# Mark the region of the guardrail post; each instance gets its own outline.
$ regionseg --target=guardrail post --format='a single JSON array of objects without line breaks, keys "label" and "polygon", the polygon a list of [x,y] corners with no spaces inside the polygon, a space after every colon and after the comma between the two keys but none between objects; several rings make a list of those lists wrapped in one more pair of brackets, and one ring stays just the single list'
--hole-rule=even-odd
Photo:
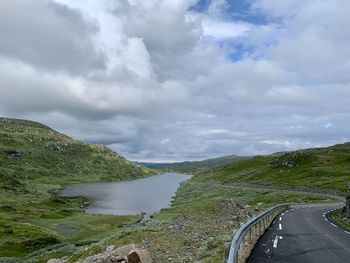
[{"label": "guardrail post", "polygon": [[227,263],[228,258],[230,250],[231,245],[230,241],[229,243],[225,243],[224,246],[224,253],[223,260],[224,258],[224,263]]}]

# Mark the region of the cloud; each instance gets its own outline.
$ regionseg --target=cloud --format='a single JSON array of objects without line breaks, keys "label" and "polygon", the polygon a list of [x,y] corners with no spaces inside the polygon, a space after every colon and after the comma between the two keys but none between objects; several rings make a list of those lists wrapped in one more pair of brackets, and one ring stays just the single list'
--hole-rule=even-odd
[{"label": "cloud", "polygon": [[241,23],[243,22],[238,23],[226,22],[227,21],[214,20],[209,18],[205,18],[202,23],[203,27],[203,33],[204,37],[207,37],[212,38],[218,41],[229,40],[231,40],[235,38],[240,37],[245,33],[251,29],[251,25],[247,23]]},{"label": "cloud", "polygon": [[104,54],[95,47],[92,40],[94,34],[98,32],[98,27],[94,21],[86,21],[80,12],[50,1],[40,0],[31,2],[22,0],[5,0],[0,2],[0,56],[10,59],[14,59],[34,66],[44,70],[64,71],[69,73],[76,74],[94,69],[99,69],[104,67],[105,59]]},{"label": "cloud", "polygon": [[[327,145],[348,140],[347,132],[350,123],[349,84],[350,31],[347,25],[349,4],[346,0],[299,1],[253,0],[245,15],[237,17],[229,12],[242,13],[226,0],[212,0],[201,12],[192,7],[199,3],[194,0],[146,0],[100,0],[50,0],[27,1],[21,0],[0,2],[0,113],[4,115],[39,120],[80,140],[105,144],[132,159],[143,160],[176,160],[197,159],[234,153],[245,155],[270,153],[276,151]],[[244,21],[244,17],[260,16],[265,19]]]}]

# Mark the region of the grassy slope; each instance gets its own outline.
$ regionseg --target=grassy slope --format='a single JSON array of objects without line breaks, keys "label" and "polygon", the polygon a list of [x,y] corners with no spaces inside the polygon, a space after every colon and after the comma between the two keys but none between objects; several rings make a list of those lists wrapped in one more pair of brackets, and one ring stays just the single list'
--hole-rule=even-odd
[{"label": "grassy slope", "polygon": [[328,217],[331,221],[339,226],[340,226],[347,231],[350,231],[350,221],[346,220],[344,220],[343,215],[341,210],[336,210],[330,213],[329,213]]},{"label": "grassy slope", "polygon": [[24,256],[37,250],[52,245],[60,246],[66,244],[88,242],[99,240],[114,231],[124,224],[132,223],[137,218],[125,216],[90,215],[80,212],[77,208],[82,207],[86,201],[81,198],[70,199],[53,197],[49,192],[66,184],[81,182],[106,181],[131,179],[145,176],[153,173],[153,171],[134,164],[104,146],[86,144],[76,141],[41,124],[29,121],[0,118],[0,257]]},{"label": "grassy slope", "polygon": [[350,143],[346,143],[325,148],[319,148],[303,150],[292,152],[275,154],[268,156],[260,156],[223,166],[197,173],[194,180],[204,182],[213,181],[225,184],[250,183],[264,185],[279,186],[298,189],[307,189],[319,191],[334,192],[344,193],[347,189],[347,182],[350,181]]},{"label": "grassy slope", "polygon": [[[222,262],[223,243],[231,239],[232,230],[236,228],[251,215],[283,200],[287,202],[328,202],[327,198],[305,194],[291,193],[285,193],[281,191],[250,189],[229,189],[228,184],[242,181],[242,174],[255,168],[262,170],[269,177],[268,172],[264,168],[274,171],[279,164],[269,164],[271,160],[279,159],[278,155],[268,157],[259,157],[249,160],[244,160],[233,164],[193,169],[198,172],[190,181],[182,184],[171,207],[164,209],[151,220],[139,223],[131,224],[137,218],[127,217],[101,216],[87,215],[75,211],[76,207],[82,204],[83,200],[77,199],[56,199],[47,194],[47,190],[51,189],[62,183],[65,177],[61,180],[55,178],[54,185],[43,177],[39,177],[20,186],[27,192],[21,194],[20,205],[14,194],[12,202],[7,201],[7,205],[0,208],[2,214],[9,217],[5,223],[0,221],[0,236],[3,232],[7,238],[13,236],[13,232],[19,230],[20,234],[27,231],[23,225],[16,227],[11,224],[21,224],[30,220],[29,224],[24,224],[31,227],[31,233],[38,229],[46,233],[31,234],[33,242],[37,237],[39,241],[30,243],[40,246],[39,237],[57,238],[59,245],[53,246],[53,252],[48,257],[47,250],[42,252],[41,263],[51,257],[63,255],[69,251],[69,244],[87,242],[94,239],[98,240],[109,231],[110,237],[90,246],[88,250],[76,253],[71,259],[71,263],[76,259],[105,249],[106,245],[111,244],[121,245],[129,243],[138,243],[148,248],[151,252],[155,262]],[[57,226],[70,226],[71,233],[63,234],[57,233]],[[78,181],[84,178],[85,174],[79,174],[71,181]],[[105,175],[91,175],[93,180],[100,180]],[[6,250],[18,252],[19,246]],[[288,169],[300,169],[302,163],[297,163],[298,167]],[[23,181],[13,182],[13,187]],[[13,212],[13,208],[18,209],[19,213]],[[59,246],[67,244],[63,249]],[[57,243],[54,238],[51,243]],[[73,231],[80,228],[82,231]],[[22,248],[27,248],[21,243]],[[255,180],[246,180],[252,182]]]},{"label": "grassy slope", "polygon": [[75,262],[76,259],[102,251],[110,244],[119,245],[134,243],[144,245],[151,253],[155,263],[168,262],[195,262],[218,263],[222,262],[224,242],[231,242],[233,230],[237,228],[251,216],[265,209],[281,202],[311,202],[315,203],[330,202],[327,198],[307,194],[287,193],[281,191],[248,189],[231,189],[224,185],[212,184],[205,187],[200,183],[191,181],[182,183],[173,202],[171,207],[164,209],[150,220],[136,224],[117,233],[97,244],[92,245],[87,251],[78,253],[68,262]]},{"label": "grassy slope", "polygon": [[231,239],[232,231],[236,228],[251,215],[281,202],[314,203],[333,202],[327,198],[310,194],[287,192],[280,190],[243,188],[239,189],[229,186],[241,182],[292,188],[322,190],[333,190],[344,191],[349,177],[347,173],[349,150],[349,144],[322,149],[315,149],[257,157],[224,165],[200,169],[188,167],[195,175],[191,180],[182,184],[171,207],[164,209],[151,220],[123,230],[98,244],[94,245],[87,251],[76,254],[72,260],[103,250],[107,244],[121,245],[127,243],[140,243],[146,246],[152,253],[155,262],[222,262],[223,244]]}]

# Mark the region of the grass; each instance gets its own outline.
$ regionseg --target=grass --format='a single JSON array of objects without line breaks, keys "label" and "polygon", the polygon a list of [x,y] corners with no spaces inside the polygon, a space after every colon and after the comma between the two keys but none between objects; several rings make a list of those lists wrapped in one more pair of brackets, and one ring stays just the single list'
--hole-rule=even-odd
[{"label": "grass", "polygon": [[[120,245],[136,243],[150,250],[155,262],[222,262],[223,244],[231,239],[233,231],[250,217],[269,207],[282,202],[313,203],[332,202],[329,198],[309,194],[246,188],[238,189],[230,186],[241,182],[297,188],[345,191],[344,182],[350,179],[346,171],[350,165],[350,160],[347,156],[350,151],[349,144],[327,148],[301,151],[254,158],[198,170],[196,174],[187,182],[181,185],[171,206],[162,210],[149,220],[139,222],[139,216],[92,215],[83,213],[81,209],[87,201],[82,198],[57,198],[54,191],[69,183],[121,180],[143,177],[155,172],[133,164],[107,148],[99,145],[91,145],[78,142],[41,124],[27,121],[0,119],[0,260],[9,257],[15,262],[46,262],[49,258],[71,255],[70,262],[104,250],[109,244]],[[75,252],[77,247],[86,246],[87,250]]]},{"label": "grass", "polygon": [[170,207],[163,209],[150,220],[125,228],[106,239],[89,247],[88,251],[77,253],[69,262],[103,251],[106,246],[113,244],[117,246],[132,243],[140,244],[150,250],[155,262],[202,262],[214,263],[222,261],[224,243],[231,240],[233,231],[250,217],[269,207],[281,202],[313,203],[332,202],[330,199],[309,194],[287,193],[279,191],[267,190],[237,189],[215,184],[204,187],[202,183],[189,180],[181,185]]},{"label": "grass", "polygon": [[350,231],[350,221],[346,220],[343,220],[343,217],[341,209],[340,209],[332,212],[328,215],[330,220],[337,225],[348,231]]},{"label": "grass", "polygon": [[[87,202],[82,198],[59,198],[54,196],[54,191],[68,184],[83,182],[114,181],[139,178],[154,174],[154,171],[134,164],[106,147],[101,145],[86,144],[59,133],[42,124],[23,120],[0,118],[0,257],[24,258],[36,253],[45,255],[42,260],[35,256],[33,262],[45,262],[48,251],[62,255],[72,253],[71,245],[91,244],[102,239],[126,225],[130,225],[138,220],[137,216],[90,215],[83,213],[80,208]],[[54,248],[59,245],[59,249]]]},{"label": "grass", "polygon": [[347,191],[347,182],[350,181],[350,175],[348,172],[350,168],[350,143],[348,143],[325,148],[319,148],[303,150],[292,152],[275,154],[267,156],[259,156],[249,159],[210,169],[196,173],[194,180],[201,182],[206,182],[213,181],[227,185],[241,183],[251,183],[256,185],[275,186],[279,186],[291,189],[296,189],[343,194]]}]

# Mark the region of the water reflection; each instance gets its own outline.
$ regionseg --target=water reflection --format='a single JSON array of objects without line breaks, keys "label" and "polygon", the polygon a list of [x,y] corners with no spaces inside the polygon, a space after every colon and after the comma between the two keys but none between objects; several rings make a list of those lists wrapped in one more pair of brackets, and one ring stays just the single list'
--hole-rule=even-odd
[{"label": "water reflection", "polygon": [[147,216],[159,211],[162,208],[169,206],[171,199],[175,194],[178,187],[181,182],[190,178],[190,176],[188,175],[172,173],[166,173],[164,174],[150,177],[131,181],[98,183],[78,184],[68,186],[60,192],[60,195],[69,197],[76,196],[83,196],[89,199],[90,205],[85,211],[89,213],[107,214],[124,215],[133,215],[145,212]]}]

